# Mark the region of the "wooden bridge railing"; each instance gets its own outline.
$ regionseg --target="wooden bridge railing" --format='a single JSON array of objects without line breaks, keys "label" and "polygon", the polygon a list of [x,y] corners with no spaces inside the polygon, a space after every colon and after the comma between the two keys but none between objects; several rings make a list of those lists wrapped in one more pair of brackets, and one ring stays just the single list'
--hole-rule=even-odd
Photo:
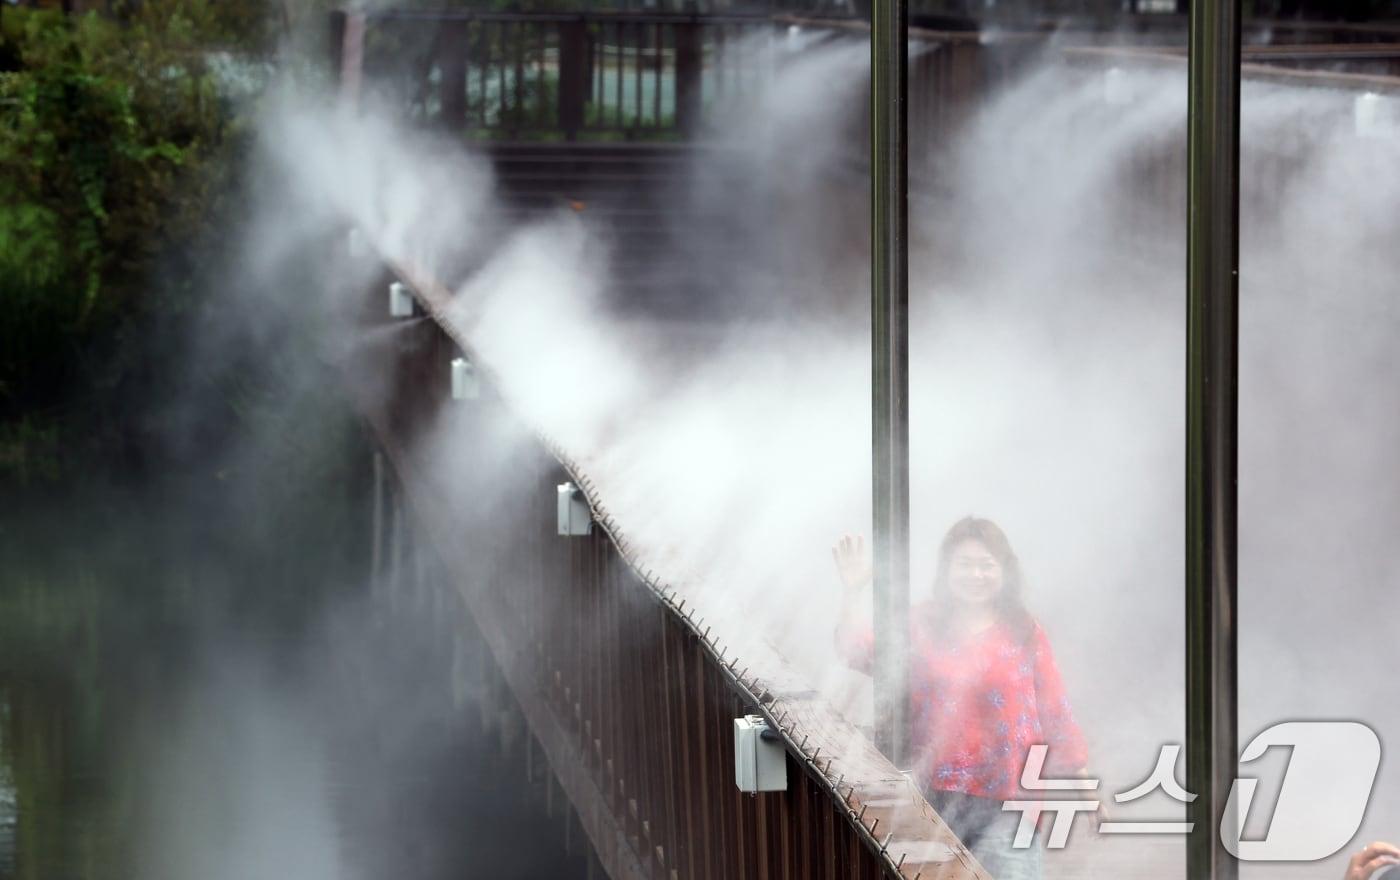
[{"label": "wooden bridge railing", "polygon": [[[386,330],[385,286],[366,292],[363,321],[379,328],[347,362],[347,384],[388,458],[415,525],[456,584],[562,790],[572,803],[601,864],[613,878],[830,878],[919,877],[931,880],[991,880],[907,779],[775,654],[754,648],[728,655],[720,637],[660,580],[646,573],[619,524],[604,511],[586,475],[516,422],[487,379],[477,400],[451,400],[448,363],[472,347],[448,315],[448,294],[436,283],[400,266],[396,275],[411,285],[421,309],[432,318]],[[738,791],[734,778],[733,719],[757,713],[781,733],[787,753],[788,789],[754,796]],[[557,534],[556,486],[568,479],[582,487],[595,520],[591,534],[571,538]]]}]

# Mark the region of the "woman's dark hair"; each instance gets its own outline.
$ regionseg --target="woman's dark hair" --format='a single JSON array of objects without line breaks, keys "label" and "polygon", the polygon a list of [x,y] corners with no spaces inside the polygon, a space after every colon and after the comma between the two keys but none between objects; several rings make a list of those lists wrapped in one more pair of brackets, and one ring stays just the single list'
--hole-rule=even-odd
[{"label": "woman's dark hair", "polygon": [[936,625],[941,629],[947,626],[953,601],[949,581],[949,574],[954,550],[965,541],[972,540],[981,543],[999,564],[1002,571],[1002,589],[996,601],[996,609],[999,618],[1011,627],[1019,638],[1028,639],[1034,628],[1034,619],[1024,604],[1022,575],[1019,561],[1002,529],[990,520],[967,516],[953,524],[940,544],[938,565],[933,587],[933,602],[937,612]]}]

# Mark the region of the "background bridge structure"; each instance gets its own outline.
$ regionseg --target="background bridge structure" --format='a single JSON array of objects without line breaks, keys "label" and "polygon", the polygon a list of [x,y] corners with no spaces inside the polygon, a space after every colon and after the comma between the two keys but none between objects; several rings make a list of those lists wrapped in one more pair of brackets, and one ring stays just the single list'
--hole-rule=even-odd
[{"label": "background bridge structure", "polygon": [[[451,281],[386,257],[376,284],[359,293],[363,328],[383,326],[388,284],[404,284],[424,317],[391,337],[368,334],[346,381],[381,448],[375,527],[377,574],[391,602],[423,587],[421,555],[435,559],[434,603],[462,610],[456,648],[464,676],[483,678],[504,708],[487,726],[511,727],[517,748],[504,750],[577,846],[588,872],[618,878],[990,878],[900,770],[774,650],[761,644],[737,645],[660,576],[608,510],[607,490],[549,438],[533,434],[500,396],[490,368],[452,308]],[[705,135],[707,114],[721,96],[751,87],[776,63],[767,49],[777,40],[816,45],[865,33],[859,18],[820,18],[821,10],[767,10],[760,12],[597,11],[564,13],[382,11],[332,14],[332,54],[346,100],[384,103],[492,158],[506,226],[557,210],[583,211],[612,232],[615,306],[703,323],[708,305],[687,277],[744,243],[742,236],[705,239],[720,251],[677,258],[676,236],[691,226],[724,222],[701,212],[678,218],[668,194],[697,152],[724,150]],[[1110,41],[1089,27],[1068,40],[1032,27],[988,41],[974,30],[911,29],[911,198],[939,198],[938,170],[918,138],[954,127],[1030,58],[1052,51],[1093,77],[1115,69],[1185,65],[1156,18],[1132,37]],[[1246,47],[1245,77],[1361,93],[1400,93],[1400,32],[1274,22],[1271,44]],[[732,720],[757,713],[781,734],[787,757],[788,790],[751,796],[735,789]],[[1087,861],[1067,857],[1048,863],[1050,877],[1178,876],[1179,850],[1146,841]],[[1178,203],[1184,155],[1142,156],[1136,183],[1145,199]],[[593,521],[589,535],[566,537],[557,533],[557,486],[575,485]],[[444,475],[422,445],[444,418],[452,422],[456,457],[471,464]],[[448,363],[463,356],[475,366],[482,387],[475,400],[453,400]],[[849,140],[847,187],[864,186],[868,146],[863,122]],[[719,161],[703,186],[743,185]],[[1279,177],[1290,167],[1286,144],[1277,155]],[[524,439],[502,452],[503,435]]]}]

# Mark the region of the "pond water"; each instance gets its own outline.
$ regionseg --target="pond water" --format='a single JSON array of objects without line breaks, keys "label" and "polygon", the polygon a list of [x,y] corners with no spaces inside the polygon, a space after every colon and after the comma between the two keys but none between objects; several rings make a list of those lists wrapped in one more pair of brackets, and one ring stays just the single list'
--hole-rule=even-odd
[{"label": "pond water", "polygon": [[[482,729],[483,703],[455,696],[449,650],[454,638],[423,638],[429,620],[373,605],[366,582],[369,513],[363,476],[331,470],[321,483],[299,474],[233,479],[229,472],[174,478],[135,490],[84,489],[9,500],[0,512],[0,878],[104,878],[402,878],[582,876],[583,856],[565,852],[559,826],[523,795],[526,777]],[[368,452],[356,449],[351,457],[368,471]]]}]

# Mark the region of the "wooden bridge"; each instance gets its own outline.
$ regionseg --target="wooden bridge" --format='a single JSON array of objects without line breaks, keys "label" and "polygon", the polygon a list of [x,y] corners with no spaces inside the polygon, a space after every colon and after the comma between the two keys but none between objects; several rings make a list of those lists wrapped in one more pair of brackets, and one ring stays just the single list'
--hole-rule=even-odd
[{"label": "wooden bridge", "polygon": [[[431,556],[443,572],[439,602],[466,610],[457,649],[464,675],[487,679],[504,708],[489,724],[511,726],[525,746],[505,755],[560,820],[590,870],[617,878],[986,878],[990,877],[896,766],[781,655],[763,643],[737,642],[693,599],[665,580],[608,510],[608,485],[522,422],[500,398],[489,362],[452,310],[449,281],[383,254],[382,275],[359,295],[365,329],[385,324],[388,285],[401,283],[426,318],[391,336],[369,334],[346,366],[346,383],[378,441],[377,572],[388,601],[421,587],[422,555]],[[718,255],[694,254],[679,265],[673,230],[714,223],[714,217],[671,217],[667,189],[697,150],[717,149],[696,139],[712,101],[762,75],[765,40],[800,29],[819,43],[864,30],[859,20],[820,20],[787,14],[404,12],[334,14],[334,58],[347,100],[386,103],[492,157],[508,225],[548,210],[582,210],[611,230],[618,248],[616,306],[703,323],[708,303],[687,278]],[[916,132],[957,125],[983,97],[1047,44],[1035,30],[987,42],[976,33],[915,29],[910,37],[923,48],[911,61],[911,128]],[[1248,51],[1247,76],[1361,91],[1396,91],[1400,44],[1390,35],[1279,28],[1287,42]],[[1147,845],[1141,839],[1051,855],[1049,877],[1182,876],[1182,843]],[[779,734],[786,753],[787,790],[750,796],[735,787],[733,721],[758,714]],[[1090,67],[1181,64],[1180,51],[1151,45],[1105,46],[1096,38],[1055,45],[1073,63]],[[575,490],[592,526],[586,535],[560,535],[561,486]],[[472,464],[444,473],[425,440],[450,420],[455,457]],[[468,402],[453,401],[451,361],[469,361],[480,387]],[[1146,189],[1181,178],[1176,156],[1143,177]],[[937,198],[937,181],[916,161],[910,172],[921,197]],[[863,136],[853,133],[850,164],[858,186],[867,161]],[[1354,65],[1343,73],[1318,71],[1317,60]],[[730,186],[720,164],[705,186]],[[719,237],[710,246],[738,250],[744,241]],[[501,435],[519,438],[503,452]]]}]

